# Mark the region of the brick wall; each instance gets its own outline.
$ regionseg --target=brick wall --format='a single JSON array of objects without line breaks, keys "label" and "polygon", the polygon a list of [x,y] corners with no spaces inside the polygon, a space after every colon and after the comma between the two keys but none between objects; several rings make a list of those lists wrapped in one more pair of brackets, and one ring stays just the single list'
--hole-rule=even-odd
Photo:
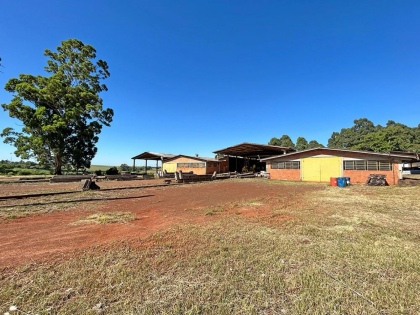
[{"label": "brick wall", "polygon": [[343,177],[350,177],[350,182],[356,184],[365,184],[365,183],[367,179],[370,174],[377,174],[386,175],[386,180],[389,185],[398,185],[398,164],[394,162],[393,166],[393,170],[391,171],[381,171],[363,170],[365,171],[357,170],[344,170],[343,173]]},{"label": "brick wall", "polygon": [[266,171],[270,173],[270,179],[285,180],[299,181],[301,180],[300,175],[300,169],[271,169],[271,166],[268,162],[266,166]]},{"label": "brick wall", "polygon": [[206,174],[212,174],[216,171],[217,172],[219,172],[219,163],[217,162],[209,161],[211,162],[206,162]]},{"label": "brick wall", "polygon": [[220,166],[220,170],[217,170],[218,173],[224,173],[229,172],[229,164],[227,159],[223,159],[225,160],[220,160],[219,162]]}]

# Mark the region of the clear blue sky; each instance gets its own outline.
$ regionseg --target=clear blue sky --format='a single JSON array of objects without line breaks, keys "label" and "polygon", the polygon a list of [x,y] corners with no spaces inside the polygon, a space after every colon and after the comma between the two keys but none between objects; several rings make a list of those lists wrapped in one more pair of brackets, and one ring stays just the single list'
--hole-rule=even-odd
[{"label": "clear blue sky", "polygon": [[[112,76],[104,82],[110,91],[101,94],[105,107],[112,107],[116,113],[111,128],[104,127],[98,145],[98,153],[92,163],[109,165],[132,164],[131,157],[145,151],[204,156],[213,156],[212,151],[243,142],[266,143],[272,138],[288,134],[294,142],[300,136],[326,144],[333,131],[352,126],[355,118],[366,118],[383,126],[389,119],[414,127],[420,123],[420,1],[363,0],[357,1],[301,1],[297,0],[283,1],[214,1],[206,0],[174,1],[170,0],[130,1],[100,0],[20,1],[1,2],[0,31],[0,54],[3,66],[0,75],[0,103],[7,103],[13,96],[3,89],[7,80],[22,73],[43,74],[47,59],[42,55],[45,48],[55,50],[64,39],[76,38],[97,48],[97,56],[108,63]],[[0,143],[0,159],[18,159],[12,155],[14,147]],[[18,121],[12,120],[0,110],[0,129],[9,126],[19,128]]]}]

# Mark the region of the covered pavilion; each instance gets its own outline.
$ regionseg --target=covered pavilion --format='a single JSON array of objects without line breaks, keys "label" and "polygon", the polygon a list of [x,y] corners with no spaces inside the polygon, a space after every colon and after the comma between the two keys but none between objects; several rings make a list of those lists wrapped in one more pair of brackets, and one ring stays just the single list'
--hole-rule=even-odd
[{"label": "covered pavilion", "polygon": [[173,158],[177,155],[164,153],[150,152],[144,152],[140,154],[133,157],[132,156],[133,164],[133,173],[135,170],[135,164],[136,160],[145,160],[145,168],[146,172],[144,173],[147,173],[147,164],[148,160],[156,161],[156,173],[158,170],[158,166],[160,160],[161,162],[161,168],[166,160]]}]

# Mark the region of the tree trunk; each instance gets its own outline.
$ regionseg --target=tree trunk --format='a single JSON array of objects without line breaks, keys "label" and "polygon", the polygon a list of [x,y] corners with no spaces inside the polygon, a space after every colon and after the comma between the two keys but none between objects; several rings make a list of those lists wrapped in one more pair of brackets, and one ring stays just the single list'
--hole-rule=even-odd
[{"label": "tree trunk", "polygon": [[55,169],[54,174],[57,175],[62,175],[62,158],[60,153],[58,153],[57,155],[56,153],[55,160]]}]

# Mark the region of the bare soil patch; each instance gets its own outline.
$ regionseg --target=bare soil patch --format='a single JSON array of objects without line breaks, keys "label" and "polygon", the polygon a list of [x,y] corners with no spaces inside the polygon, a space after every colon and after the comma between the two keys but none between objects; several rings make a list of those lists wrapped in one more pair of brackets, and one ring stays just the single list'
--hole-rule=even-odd
[{"label": "bare soil patch", "polygon": [[[23,218],[0,220],[0,267],[11,267],[34,262],[42,262],[69,257],[77,252],[98,245],[103,245],[120,241],[133,241],[146,238],[154,233],[167,230],[182,224],[205,224],[210,221],[218,220],[224,215],[240,215],[251,220],[266,220],[267,224],[273,224],[290,219],[290,216],[276,212],[283,203],[302,203],[302,195],[308,192],[325,189],[325,185],[289,185],[273,184],[266,180],[227,180],[193,184],[129,189],[121,193],[100,191],[89,193],[93,196],[109,197],[116,196],[124,199],[97,201],[93,203],[79,202],[72,204],[72,200],[66,200],[63,204],[56,203],[52,212],[48,213],[32,214]],[[2,195],[53,191],[78,190],[78,183],[63,183],[57,184],[39,183],[37,184],[22,184],[2,185]],[[100,212],[109,213],[113,211],[133,213],[135,220],[127,223],[97,224],[73,224],[91,214]],[[108,188],[160,184],[160,181],[98,182],[100,188]],[[42,197],[28,200],[12,200],[0,201],[1,206],[20,204],[27,210],[32,208],[24,203],[51,201]],[[76,193],[73,200],[80,198]]]}]

